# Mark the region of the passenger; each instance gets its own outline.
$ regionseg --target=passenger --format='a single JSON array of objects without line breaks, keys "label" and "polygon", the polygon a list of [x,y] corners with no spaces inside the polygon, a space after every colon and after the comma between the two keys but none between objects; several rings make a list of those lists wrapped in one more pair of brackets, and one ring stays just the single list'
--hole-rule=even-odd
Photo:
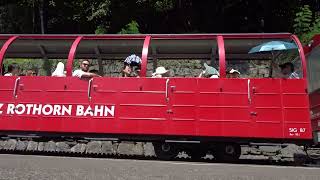
[{"label": "passenger", "polygon": [[152,75],[153,79],[154,78],[169,77],[169,71],[164,68],[166,67],[160,67],[156,68],[156,70]]},{"label": "passenger", "polygon": [[133,54],[127,57],[124,62],[124,66],[122,70],[122,77],[138,77],[140,76],[141,62],[141,58]]},{"label": "passenger", "polygon": [[294,79],[299,79],[299,75],[295,72],[293,63],[289,62],[285,63],[278,66],[281,68],[281,74],[283,78]]},{"label": "passenger", "polygon": [[8,72],[3,76],[18,76],[20,74],[20,70],[19,66],[15,63],[11,64],[8,66]]},{"label": "passenger", "polygon": [[61,62],[60,61],[57,65],[56,69],[55,70],[52,74],[53,77],[66,77],[65,73],[63,72],[65,72],[64,69],[64,64]]},{"label": "passenger", "polygon": [[99,75],[92,73],[89,72],[89,68],[90,64],[89,60],[82,60],[80,64],[80,69],[75,70],[72,75],[73,76],[83,79],[81,78],[89,78],[96,77],[100,77]]},{"label": "passenger", "polygon": [[135,66],[132,67],[132,72],[131,77],[140,77],[141,66],[139,65]]},{"label": "passenger", "polygon": [[124,66],[122,70],[122,77],[130,77],[131,73],[132,73],[132,69],[130,65],[126,63],[124,63]]},{"label": "passenger", "polygon": [[232,69],[231,70],[227,72],[227,78],[240,78],[240,72],[238,70]]},{"label": "passenger", "polygon": [[204,62],[205,69],[206,70],[202,71],[198,77],[213,78],[219,78],[219,76],[220,76],[218,71],[213,67],[210,66],[205,63]]},{"label": "passenger", "polygon": [[36,76],[36,72],[32,69],[28,69],[26,72],[26,76]]}]

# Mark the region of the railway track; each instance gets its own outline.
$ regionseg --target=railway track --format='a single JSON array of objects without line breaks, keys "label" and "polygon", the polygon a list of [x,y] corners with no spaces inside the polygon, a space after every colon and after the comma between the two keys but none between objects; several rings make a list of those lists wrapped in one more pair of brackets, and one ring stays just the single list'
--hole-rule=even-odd
[{"label": "railway track", "polygon": [[[71,139],[64,140],[54,139],[55,140],[24,138],[13,138],[3,137],[0,141],[0,153],[13,154],[26,154],[39,155],[85,157],[114,158],[154,160],[159,160],[155,153],[153,144],[149,142],[132,142],[126,141],[120,142],[116,141],[96,140],[77,140],[75,141]],[[247,146],[242,147],[242,154],[239,161],[232,163],[249,164],[287,165],[298,166],[305,166],[320,167],[318,159],[320,158],[319,149],[313,149],[307,153],[303,152],[298,146],[290,145],[284,148],[279,148],[263,146],[265,148],[260,148],[256,146],[251,147]],[[179,155],[171,160],[180,161],[190,161],[213,162],[217,162],[210,152],[204,157],[200,158],[192,158],[185,152],[180,152]]]}]

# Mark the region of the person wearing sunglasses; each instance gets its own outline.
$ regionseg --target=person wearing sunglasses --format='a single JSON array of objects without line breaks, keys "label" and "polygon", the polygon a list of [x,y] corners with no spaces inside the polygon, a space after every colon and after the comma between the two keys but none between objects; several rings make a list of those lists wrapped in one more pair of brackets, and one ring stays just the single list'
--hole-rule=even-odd
[{"label": "person wearing sunglasses", "polygon": [[80,69],[78,69],[73,72],[72,76],[77,77],[82,79],[85,78],[100,77],[100,76],[94,73],[89,72],[90,63],[89,60],[85,59],[80,62]]},{"label": "person wearing sunglasses", "polygon": [[30,69],[29,68],[26,72],[26,76],[35,76],[38,74],[34,71],[36,70]]}]

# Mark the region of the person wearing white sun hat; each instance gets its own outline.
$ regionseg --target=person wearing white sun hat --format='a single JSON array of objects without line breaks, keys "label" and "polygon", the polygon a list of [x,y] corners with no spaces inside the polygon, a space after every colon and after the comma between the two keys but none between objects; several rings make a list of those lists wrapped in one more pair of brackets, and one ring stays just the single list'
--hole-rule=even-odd
[{"label": "person wearing white sun hat", "polygon": [[168,72],[170,72],[163,67],[159,67],[157,69],[156,67],[156,71],[152,74],[153,79],[154,78],[168,77]]},{"label": "person wearing white sun hat", "polygon": [[232,69],[228,72],[227,73],[227,77],[230,78],[239,78],[241,73],[237,70],[233,69]]}]

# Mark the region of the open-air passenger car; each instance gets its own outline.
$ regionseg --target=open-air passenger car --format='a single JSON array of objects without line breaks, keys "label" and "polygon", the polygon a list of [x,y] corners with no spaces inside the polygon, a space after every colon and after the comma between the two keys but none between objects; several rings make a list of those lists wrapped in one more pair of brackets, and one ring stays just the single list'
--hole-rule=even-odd
[{"label": "open-air passenger car", "polygon": [[[15,134],[23,136],[34,133],[39,136],[74,137],[94,137],[115,138],[121,140],[146,141],[153,142],[156,153],[160,158],[171,158],[177,154],[177,149],[187,149],[195,156],[204,154],[212,147],[218,149],[216,157],[236,159],[240,156],[240,145],[254,142],[311,144],[313,139],[313,131],[320,130],[318,125],[311,126],[307,74],[307,64],[302,45],[296,36],[288,33],[280,34],[194,34],[172,35],[0,35],[0,66],[6,60],[20,58],[44,60],[51,59],[66,59],[66,77],[36,76],[6,77],[0,75],[0,130],[2,135]],[[132,53],[139,55],[142,60],[140,78],[110,77],[106,76],[83,80],[72,76],[74,60],[87,58],[97,60],[100,67],[103,60],[123,60]],[[296,43],[295,56],[283,60],[294,61],[299,73],[300,79],[291,79],[272,77],[268,74],[250,75],[253,71],[259,71],[261,62],[269,62],[273,56],[269,53],[261,53],[249,54],[250,49],[269,40]],[[147,65],[151,63],[156,66],[158,61],[174,61],[187,59],[199,61],[202,66],[205,61],[220,71],[220,78],[200,78],[196,76],[182,77],[150,78]],[[238,66],[242,76],[238,78],[226,78],[228,67]],[[281,61],[282,52],[276,52],[277,59]],[[314,76],[313,82],[319,83],[319,76]],[[319,62],[313,61],[315,66],[320,67]],[[269,72],[268,67],[264,67],[264,72]],[[313,100],[319,102],[319,97]]]}]

